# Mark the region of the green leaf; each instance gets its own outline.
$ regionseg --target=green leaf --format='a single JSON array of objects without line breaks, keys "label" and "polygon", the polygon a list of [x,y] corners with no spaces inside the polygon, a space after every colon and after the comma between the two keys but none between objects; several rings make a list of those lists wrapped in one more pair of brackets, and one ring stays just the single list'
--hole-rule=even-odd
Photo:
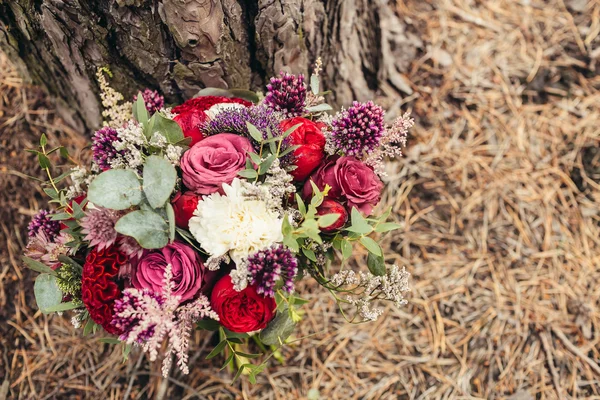
[{"label": "green leaf", "polygon": [[313,250],[302,248],[302,253],[309,259],[314,262],[317,262],[317,259],[315,254]]},{"label": "green leaf", "polygon": [[303,123],[298,123],[289,128],[282,134],[281,139],[285,139],[286,138],[290,135],[299,127],[303,125]]},{"label": "green leaf", "polygon": [[318,76],[313,74],[310,79],[310,85],[312,93],[316,96],[319,92],[319,86],[320,86],[319,82],[319,78]]},{"label": "green leaf", "polygon": [[225,369],[232,361],[235,355],[235,353],[231,352],[230,351],[229,355],[220,369],[221,370]]},{"label": "green leaf", "polygon": [[263,139],[263,137],[259,130],[253,125],[249,122],[246,121],[246,125],[250,135],[257,143],[262,143]]},{"label": "green leaf", "polygon": [[207,320],[202,320],[196,323],[198,328],[203,330],[214,331],[218,330],[220,326],[219,322],[211,319],[205,319]]},{"label": "green leaf", "polygon": [[382,224],[378,224],[375,228],[375,231],[380,233],[387,232],[393,230],[400,229],[401,227],[402,226],[396,223],[380,223]]},{"label": "green leaf", "polygon": [[[254,164],[259,165],[261,162],[262,161],[260,156],[257,154],[253,152],[248,152],[248,154],[251,160]],[[253,163],[249,164],[252,165],[252,164]]]},{"label": "green leaf", "polygon": [[125,363],[127,361],[132,348],[132,345],[130,344],[123,344],[122,357],[123,355],[123,363]]},{"label": "green leaf", "polygon": [[143,167],[143,190],[150,205],[154,208],[161,208],[169,198],[175,187],[177,176],[177,172],[171,163],[164,158],[155,155],[151,155],[146,160]]},{"label": "green leaf", "polygon": [[378,276],[382,276],[386,274],[386,269],[385,262],[384,258],[376,255],[370,252],[369,252],[367,260],[368,270],[374,275]]},{"label": "green leaf", "polygon": [[146,249],[154,249],[161,248],[167,245],[169,240],[169,227],[166,221],[158,214],[154,212],[138,210],[127,214],[118,220],[115,226],[115,230],[121,234],[135,238],[142,247]]},{"label": "green leaf", "polygon": [[223,351],[227,343],[227,340],[225,339],[218,343],[216,347],[206,356],[206,359],[210,359],[215,357]]},{"label": "green leaf", "polygon": [[46,265],[40,262],[28,257],[22,255],[22,259],[26,266],[32,270],[33,270],[42,274],[45,274],[56,275],[56,272]]},{"label": "green leaf", "polygon": [[343,239],[341,242],[341,249],[343,258],[346,259],[350,258],[352,255],[352,245],[347,239]]},{"label": "green leaf", "polygon": [[255,104],[259,102],[259,99],[256,93],[245,89],[229,89],[229,92],[235,97],[243,99],[251,102]]},{"label": "green leaf", "polygon": [[48,313],[49,308],[56,306],[62,302],[63,294],[57,286],[57,279],[54,275],[43,273],[36,278],[34,285],[34,294],[39,309],[44,313]]},{"label": "green leaf", "polygon": [[382,257],[383,253],[381,248],[377,242],[371,238],[366,236],[360,238],[360,243],[371,253],[377,256]]},{"label": "green leaf", "polygon": [[81,303],[65,302],[67,303],[61,303],[54,306],[48,307],[45,310],[46,313],[53,312],[57,312],[66,311],[83,307],[84,305]]},{"label": "green leaf", "polygon": [[88,319],[85,326],[84,327],[83,332],[83,336],[88,336],[93,330],[96,324],[91,318],[89,319]]},{"label": "green leaf", "polygon": [[71,219],[72,217],[70,214],[66,213],[55,213],[57,214],[53,214],[50,219],[55,221],[59,221]]},{"label": "green leaf", "polygon": [[68,159],[69,155],[67,148],[66,148],[62,146],[59,149],[59,153],[62,158],[67,159]]},{"label": "green leaf", "polygon": [[156,131],[164,136],[170,144],[178,144],[185,140],[185,137],[181,128],[178,123],[166,117],[159,112],[156,112],[148,122],[147,127],[144,131],[147,137],[151,138]]},{"label": "green leaf", "polygon": [[149,120],[149,115],[141,92],[138,92],[136,100],[133,105],[133,115],[136,120],[141,124],[146,125]]},{"label": "green leaf", "polygon": [[218,88],[210,87],[208,88],[204,88],[197,92],[195,96],[193,97],[215,96],[230,98],[234,96],[232,94],[229,90]]},{"label": "green leaf", "polygon": [[46,169],[50,168],[51,164],[50,161],[47,156],[41,153],[38,153],[38,159],[40,166],[42,169]]},{"label": "green leaf", "polygon": [[295,195],[296,201],[298,208],[302,215],[305,215],[306,213],[306,207],[301,197],[297,192]]},{"label": "green leaf", "polygon": [[165,207],[169,225],[169,239],[172,243],[175,239],[176,226],[174,209],[173,208],[171,204],[172,203],[167,202]]},{"label": "green leaf", "polygon": [[309,107],[306,108],[306,111],[311,112],[316,112],[314,113],[321,112],[332,110],[332,107],[328,104],[324,103]]},{"label": "green leaf", "polygon": [[261,175],[265,174],[271,166],[276,158],[276,154],[270,154],[259,166],[258,174]]},{"label": "green leaf", "polygon": [[258,177],[258,173],[256,170],[252,169],[246,169],[241,171],[240,172],[239,170],[238,175],[244,178],[252,180],[252,179],[256,179]]},{"label": "green leaf", "polygon": [[118,344],[122,343],[122,341],[118,339],[110,337],[104,337],[106,338],[102,338],[98,339],[99,342],[109,344]]},{"label": "green leaf", "polygon": [[60,255],[59,254],[58,259],[61,263],[69,265],[73,267],[74,267],[80,271],[84,270],[83,269],[83,267],[81,265],[71,258],[67,256],[63,255]]},{"label": "green leaf", "polygon": [[362,215],[354,206],[351,212],[351,219],[352,225],[348,228],[345,229],[348,231],[353,232],[361,234],[368,234],[372,232],[373,228]]},{"label": "green leaf", "polygon": [[45,147],[47,144],[47,137],[43,132],[40,138],[40,147]]},{"label": "green leaf", "polygon": [[88,200],[96,205],[116,210],[124,210],[139,204],[143,199],[141,186],[136,173],[131,170],[115,170],[106,171],[97,176],[91,183],[88,190]]},{"label": "green leaf", "polygon": [[240,366],[237,371],[231,383],[233,385],[239,378],[243,372],[245,368],[242,366]]},{"label": "green leaf", "polygon": [[278,312],[274,319],[268,324],[266,328],[261,331],[259,338],[263,344],[277,346],[284,342],[291,334],[294,330],[296,325],[289,316],[289,312],[286,310],[282,312]]},{"label": "green leaf", "polygon": [[319,227],[324,228],[326,228],[334,224],[340,218],[340,214],[336,213],[331,213],[329,214],[323,215],[319,217],[318,221]]},{"label": "green leaf", "polygon": [[281,158],[295,150],[301,147],[300,145],[294,145],[292,146],[288,146],[286,149],[279,153],[279,158]]}]

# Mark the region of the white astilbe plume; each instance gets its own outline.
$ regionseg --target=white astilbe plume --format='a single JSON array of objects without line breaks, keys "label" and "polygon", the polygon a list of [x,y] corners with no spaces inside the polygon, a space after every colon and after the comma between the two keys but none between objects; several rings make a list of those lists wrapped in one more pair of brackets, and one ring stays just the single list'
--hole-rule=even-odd
[{"label": "white astilbe plume", "polygon": [[172,361],[171,356],[174,352],[178,360],[177,364],[184,374],[189,374],[189,369],[187,364],[188,356],[189,340],[193,324],[201,319],[208,318],[219,320],[218,316],[210,307],[210,302],[206,296],[201,295],[190,303],[180,306],[180,296],[173,295],[174,285],[171,264],[165,269],[163,293],[159,294],[146,289],[141,290],[133,288],[125,289],[122,298],[115,303],[115,313],[112,324],[125,332],[119,338],[129,344],[136,344],[141,346],[143,351],[148,353],[150,361],[155,361],[164,339],[168,339],[169,345],[164,358],[162,369],[163,375],[167,377]]}]

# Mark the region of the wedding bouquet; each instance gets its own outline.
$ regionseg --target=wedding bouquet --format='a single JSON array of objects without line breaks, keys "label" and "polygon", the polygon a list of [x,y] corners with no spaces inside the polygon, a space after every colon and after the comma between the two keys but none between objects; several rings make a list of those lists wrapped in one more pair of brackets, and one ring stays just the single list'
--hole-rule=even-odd
[{"label": "wedding bouquet", "polygon": [[[287,343],[301,317],[303,300],[296,289],[299,280],[311,277],[333,295],[346,319],[352,322],[375,320],[381,315],[380,300],[404,305],[409,273],[397,266],[386,266],[382,248],[369,234],[397,229],[398,225],[386,221],[391,211],[373,215],[383,189],[383,159],[400,156],[412,121],[407,114],[386,127],[383,109],[372,102],[358,103],[331,116],[319,86],[319,66],[306,85],[304,76],[285,73],[271,79],[265,95],[239,90],[204,89],[197,97],[173,108],[165,108],[162,96],[147,89],[129,103],[108,85],[109,70],[99,69],[98,78],[102,92],[105,126],[92,136],[92,165],[88,168],[77,165],[64,147],[49,148],[47,138],[42,136],[39,149],[33,150],[49,179],[42,185],[53,211],[42,210],[31,220],[24,262],[38,273],[33,290],[41,312],[72,313],[72,323],[87,335],[102,329],[112,336],[101,340],[122,345],[126,356],[133,344],[148,353],[150,361],[163,357],[163,373],[168,375],[173,358],[184,373],[189,371],[187,351],[193,329],[218,331],[218,343],[207,359],[224,353],[225,363],[248,375],[251,382],[265,366],[266,356],[260,364],[249,362],[262,354],[249,354],[249,347],[274,352]],[[364,247],[368,253],[363,271],[348,267],[344,261],[350,258],[356,245]],[[67,170],[56,176],[50,159],[66,159]],[[257,343],[245,345],[249,337]]]}]

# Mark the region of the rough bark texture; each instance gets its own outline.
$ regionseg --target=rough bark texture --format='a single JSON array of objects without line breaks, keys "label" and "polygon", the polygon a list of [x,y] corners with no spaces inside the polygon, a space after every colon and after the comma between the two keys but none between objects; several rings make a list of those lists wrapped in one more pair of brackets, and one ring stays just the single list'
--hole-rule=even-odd
[{"label": "rough bark texture", "polygon": [[101,125],[100,103],[95,75],[96,67],[107,66],[115,73],[111,85],[128,97],[145,87],[161,90],[168,102],[174,103],[193,96],[200,88],[208,87],[261,89],[267,79],[281,70],[297,73],[308,73],[317,57],[321,56],[324,63],[324,86],[335,91],[329,102],[339,105],[348,103],[353,99],[365,100],[371,97],[383,83],[400,91],[411,92],[402,75],[420,44],[418,39],[405,31],[403,23],[385,0],[153,0],[12,0],[0,1],[0,46],[17,65],[25,77],[42,86],[56,98],[64,116],[76,127],[92,129]]}]

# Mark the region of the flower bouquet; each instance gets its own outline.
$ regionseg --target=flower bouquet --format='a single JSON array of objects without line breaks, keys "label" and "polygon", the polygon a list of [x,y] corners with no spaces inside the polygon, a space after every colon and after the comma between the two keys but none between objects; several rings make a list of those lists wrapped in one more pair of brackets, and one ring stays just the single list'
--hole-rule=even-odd
[{"label": "flower bouquet", "polygon": [[[53,211],[42,210],[31,220],[24,262],[38,273],[33,290],[41,312],[71,313],[74,327],[83,327],[84,336],[102,329],[112,336],[101,340],[122,345],[126,355],[134,345],[148,353],[149,360],[163,359],[163,373],[168,375],[173,359],[184,374],[189,372],[188,353],[191,332],[195,329],[218,331],[218,343],[207,359],[224,353],[225,363],[253,381],[270,357],[262,357],[262,363],[249,361],[262,355],[249,353],[249,347],[274,352],[287,343],[302,315],[300,308],[305,302],[296,288],[299,280],[312,278],[334,296],[345,318],[352,323],[375,320],[383,313],[377,304],[382,300],[404,305],[409,273],[397,266],[386,266],[382,248],[369,234],[397,229],[398,225],[387,221],[390,211],[372,215],[382,195],[383,158],[400,156],[412,121],[407,114],[386,127],[383,109],[372,102],[358,103],[331,116],[319,86],[319,67],[306,85],[304,76],[285,73],[271,79],[265,95],[239,90],[204,89],[194,98],[172,108],[165,108],[162,96],[147,89],[128,103],[108,85],[106,68],[98,71],[104,109],[105,126],[93,135],[91,167],[80,167],[63,147],[49,148],[47,138],[42,136],[39,149],[33,150],[49,179],[42,185]],[[363,270],[350,269],[344,262],[353,255],[353,246],[363,246],[368,252]],[[61,156],[67,166],[53,166],[51,162]]]}]

